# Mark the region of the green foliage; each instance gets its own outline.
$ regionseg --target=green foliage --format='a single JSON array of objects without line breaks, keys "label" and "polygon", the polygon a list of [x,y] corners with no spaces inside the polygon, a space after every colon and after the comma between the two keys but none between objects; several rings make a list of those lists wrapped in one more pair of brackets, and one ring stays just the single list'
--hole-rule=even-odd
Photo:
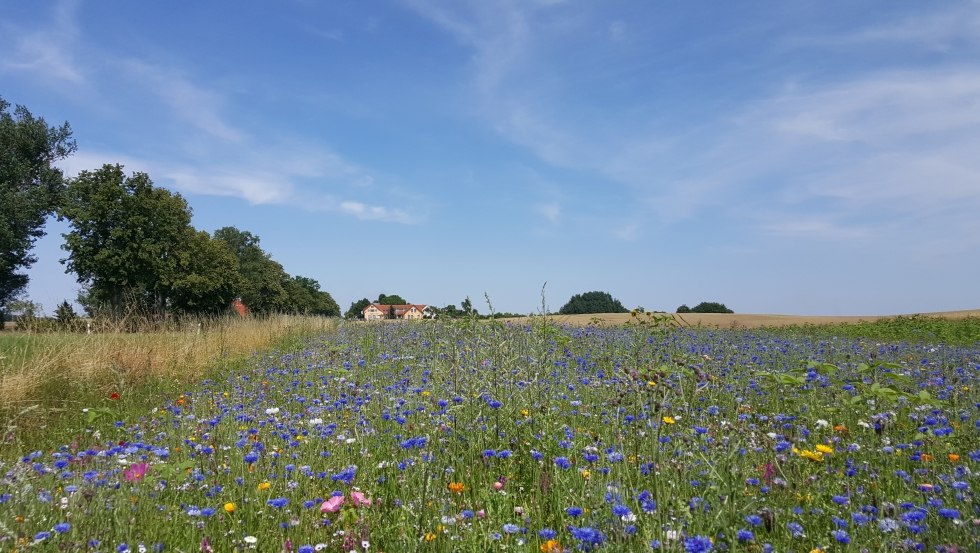
[{"label": "green foliage", "polygon": [[179,312],[201,314],[221,314],[244,287],[245,283],[239,272],[239,265],[237,259],[225,242],[211,238],[207,232],[197,231],[189,235],[186,247],[179,253],[177,269],[167,283],[171,307]]},{"label": "green foliage", "polygon": [[78,316],[73,307],[66,299],[56,308],[55,314],[58,324],[61,328],[72,330],[78,325],[79,320]]},{"label": "green foliage", "polygon": [[60,215],[69,221],[72,229],[65,237],[64,249],[70,254],[66,261],[69,269],[76,273],[78,281],[89,288],[90,297],[117,316],[126,310],[161,313],[165,311],[169,292],[168,285],[177,278],[181,259],[186,252],[193,234],[190,224],[190,211],[185,200],[179,195],[154,186],[147,174],[138,172],[126,177],[121,166],[107,164],[95,171],[84,171],[69,183]]},{"label": "green foliage", "polygon": [[626,313],[628,311],[618,299],[614,299],[608,292],[593,291],[575,295],[559,310],[560,314],[568,315],[573,314],[612,313]]},{"label": "green foliage", "polygon": [[294,276],[287,283],[287,289],[290,299],[290,312],[309,315],[334,316],[340,316],[340,307],[328,292],[320,290],[320,285],[315,279],[299,276]]},{"label": "green foliage", "polygon": [[388,295],[381,293],[383,294],[379,294],[377,301],[375,303],[382,305],[405,305],[409,303],[399,295]]},{"label": "green foliage", "polygon": [[77,147],[67,122],[58,127],[49,126],[43,118],[35,117],[23,106],[18,106],[10,113],[10,104],[0,96],[0,326],[3,319],[3,312],[7,303],[18,295],[27,285],[28,277],[19,271],[29,268],[37,259],[30,252],[36,240],[44,235],[43,228],[45,218],[53,212],[59,201],[64,185],[63,173],[54,164],[72,154]]},{"label": "green foliage", "polygon": [[349,319],[363,319],[363,310],[372,303],[366,298],[362,298],[362,299],[352,303],[349,309],[344,314],[344,318]]},{"label": "green foliage", "polygon": [[875,321],[826,325],[805,325],[797,327],[788,327],[778,331],[788,334],[803,334],[816,337],[847,337],[855,339],[886,341],[904,341],[912,343],[944,343],[950,345],[972,346],[980,343],[980,317],[969,317],[961,319],[952,319],[919,315],[894,317]]},{"label": "green foliage", "polygon": [[234,227],[224,227],[214,232],[214,239],[225,241],[238,259],[240,271],[244,284],[241,293],[242,300],[251,312],[261,314],[289,312],[292,305],[288,288],[290,278],[281,265],[272,259],[259,245],[259,238],[249,232],[240,230]]},{"label": "green foliage", "polygon": [[676,309],[676,313],[689,313],[691,312],[691,308],[685,304],[683,304]]},{"label": "green foliage", "polygon": [[[734,311],[726,307],[724,304],[716,302],[702,302],[690,309],[690,313],[734,313]],[[678,312],[682,312],[679,309]]]}]

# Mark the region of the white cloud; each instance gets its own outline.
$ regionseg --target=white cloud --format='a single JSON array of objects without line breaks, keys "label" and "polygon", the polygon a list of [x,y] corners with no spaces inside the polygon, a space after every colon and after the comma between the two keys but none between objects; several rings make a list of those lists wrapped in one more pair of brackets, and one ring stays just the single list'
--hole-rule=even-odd
[{"label": "white cloud", "polygon": [[171,68],[163,68],[143,61],[127,60],[123,65],[134,81],[139,83],[140,87],[155,95],[169,107],[177,117],[213,138],[233,143],[239,143],[246,139],[248,135],[230,124],[220,114],[224,102],[221,95],[197,85],[178,71]]},{"label": "white cloud", "polygon": [[32,73],[46,80],[67,82],[77,85],[82,84],[86,81],[86,77],[79,63],[74,59],[73,46],[78,33],[75,18],[78,2],[70,0],[66,0],[54,5],[54,20],[49,26],[32,30],[22,29],[5,24],[1,27],[4,38],[0,38],[0,49],[6,51],[0,63],[0,71],[9,72],[25,72]]},{"label": "white cloud", "polygon": [[551,224],[557,224],[560,219],[562,210],[560,204],[553,202],[551,203],[540,204],[535,207],[535,211]]}]

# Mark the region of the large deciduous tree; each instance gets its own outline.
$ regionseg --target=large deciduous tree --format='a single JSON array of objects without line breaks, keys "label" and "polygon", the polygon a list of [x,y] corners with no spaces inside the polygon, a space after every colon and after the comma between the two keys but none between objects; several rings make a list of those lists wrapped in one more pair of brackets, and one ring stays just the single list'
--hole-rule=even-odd
[{"label": "large deciduous tree", "polygon": [[628,311],[619,300],[615,299],[608,292],[592,291],[581,294],[574,295],[559,311],[560,314],[582,314],[605,313],[624,313]]},{"label": "large deciduous tree", "polygon": [[154,310],[161,313],[166,309],[170,284],[176,280],[181,261],[192,233],[190,209],[182,197],[165,189],[154,187],[148,175],[138,172],[126,177],[121,166],[107,164],[95,171],[84,171],[69,182],[60,214],[71,223],[71,231],[64,235],[66,241],[63,247],[70,255],[63,262],[76,274],[79,282],[88,287],[90,300],[118,315],[125,310]]},{"label": "large deciduous tree", "polygon": [[67,122],[58,127],[48,126],[43,118],[35,117],[23,106],[18,106],[10,113],[10,104],[0,96],[0,329],[6,304],[27,286],[28,276],[19,271],[27,269],[37,260],[30,252],[36,240],[44,235],[43,228],[46,217],[56,208],[64,183],[62,171],[53,164],[71,155],[77,147]]},{"label": "large deciduous tree", "polygon": [[244,284],[241,295],[243,301],[250,311],[257,313],[291,312],[290,294],[288,290],[290,278],[280,263],[273,260],[259,245],[259,238],[247,231],[242,231],[234,227],[224,227],[214,232],[214,238],[226,242],[238,260],[240,273],[244,280]]},{"label": "large deciduous tree", "polygon": [[311,278],[299,276],[294,276],[287,283],[287,289],[290,299],[290,311],[303,314],[327,316],[340,316],[340,307],[329,293],[321,290],[319,282]]},{"label": "large deciduous tree", "polygon": [[207,232],[191,230],[184,247],[179,254],[176,271],[171,279],[166,282],[172,308],[181,312],[217,314],[226,309],[233,299],[240,294],[246,283],[240,274],[238,259],[225,242],[211,238]]}]

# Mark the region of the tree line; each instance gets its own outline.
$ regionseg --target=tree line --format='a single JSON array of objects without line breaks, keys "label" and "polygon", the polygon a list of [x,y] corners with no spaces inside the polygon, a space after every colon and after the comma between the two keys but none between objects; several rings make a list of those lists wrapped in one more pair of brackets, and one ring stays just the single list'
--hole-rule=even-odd
[{"label": "tree line", "polygon": [[224,227],[211,234],[191,226],[191,209],[182,195],[155,186],[147,173],[135,172],[127,175],[120,164],[108,164],[67,179],[55,164],[71,155],[78,148],[68,123],[52,127],[20,105],[11,112],[9,103],[0,98],[0,299],[0,322],[10,303],[21,295],[29,281],[25,272],[37,260],[31,251],[36,240],[44,235],[44,222],[51,214],[69,223],[70,231],[64,235],[67,258],[62,261],[82,286],[78,301],[90,315],[116,317],[135,314],[158,317],[174,314],[213,315],[224,311],[239,296],[252,314],[291,313],[340,316],[340,307],[314,278],[290,275],[260,245],[259,237],[234,227]]}]

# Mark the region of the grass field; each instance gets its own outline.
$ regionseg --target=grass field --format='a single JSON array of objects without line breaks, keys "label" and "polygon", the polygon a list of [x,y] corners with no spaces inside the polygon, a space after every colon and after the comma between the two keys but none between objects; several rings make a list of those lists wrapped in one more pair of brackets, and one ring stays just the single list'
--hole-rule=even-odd
[{"label": "grass field", "polygon": [[686,551],[973,551],[980,541],[980,508],[976,496],[980,466],[980,339],[973,339],[978,321],[913,317],[855,325],[796,325],[785,328],[673,327],[655,320],[621,325],[564,325],[543,316],[516,325],[472,320],[394,324],[346,324],[286,349],[264,353],[184,381],[178,389],[148,395],[136,382],[118,396],[91,397],[41,435],[11,440],[0,453],[0,550],[135,551]]}]

